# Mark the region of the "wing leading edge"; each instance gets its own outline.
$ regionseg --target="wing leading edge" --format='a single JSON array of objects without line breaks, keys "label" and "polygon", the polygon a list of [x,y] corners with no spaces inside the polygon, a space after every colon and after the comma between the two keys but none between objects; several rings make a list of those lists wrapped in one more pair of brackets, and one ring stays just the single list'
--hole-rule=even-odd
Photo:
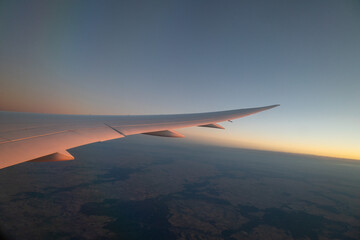
[{"label": "wing leading edge", "polygon": [[247,116],[279,106],[280,105],[273,105],[262,107],[232,110],[226,111],[188,114],[129,116],[97,116],[75,115],[57,115],[25,113],[5,112],[0,112],[0,169],[20,163],[28,161],[61,161],[75,159],[65,150],[86,144],[114,139],[136,134],[144,134],[167,137],[184,137],[183,135],[173,130],[176,129],[195,126],[217,128],[224,128],[217,123]]}]

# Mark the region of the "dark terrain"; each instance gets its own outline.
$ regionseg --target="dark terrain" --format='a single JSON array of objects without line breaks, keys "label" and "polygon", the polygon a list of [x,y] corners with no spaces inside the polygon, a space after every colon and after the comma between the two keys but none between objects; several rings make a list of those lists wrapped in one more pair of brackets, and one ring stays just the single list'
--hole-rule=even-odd
[{"label": "dark terrain", "polygon": [[76,157],[75,161],[52,163],[27,163],[0,170],[0,227],[6,239],[222,239],[360,239],[360,162],[347,160],[301,155],[197,145],[172,139],[160,139],[144,136],[135,136],[122,139],[80,147],[70,151]]}]

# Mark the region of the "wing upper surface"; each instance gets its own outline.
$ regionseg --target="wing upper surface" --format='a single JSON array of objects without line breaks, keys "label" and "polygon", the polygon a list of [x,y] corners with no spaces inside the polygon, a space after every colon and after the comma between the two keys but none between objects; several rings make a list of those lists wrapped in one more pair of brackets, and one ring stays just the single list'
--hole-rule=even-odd
[{"label": "wing upper surface", "polygon": [[263,107],[216,112],[186,114],[130,116],[97,116],[75,115],[57,115],[25,113],[5,112],[0,112],[0,168],[6,167],[52,154],[63,152],[67,149],[91,143],[124,137],[130,135],[144,133],[150,133],[157,136],[156,131],[163,133],[170,130],[194,126],[198,126],[209,125],[250,115],[278,106],[276,105]]}]

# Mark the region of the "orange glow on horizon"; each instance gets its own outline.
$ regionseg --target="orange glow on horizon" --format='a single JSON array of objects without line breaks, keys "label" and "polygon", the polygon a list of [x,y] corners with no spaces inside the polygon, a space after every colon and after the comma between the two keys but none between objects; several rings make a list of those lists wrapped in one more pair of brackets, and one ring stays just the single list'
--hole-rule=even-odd
[{"label": "orange glow on horizon", "polygon": [[300,154],[339,158],[343,159],[360,160],[360,150],[355,150],[350,148],[346,148],[339,146],[328,146],[320,144],[312,144],[311,142],[305,143],[300,144],[295,141],[291,142],[292,141],[285,142],[277,141],[274,139],[261,139],[257,137],[249,136],[244,136],[238,137],[232,136],[230,137],[225,135],[221,136],[216,133],[213,138],[210,133],[202,134],[193,134],[190,132],[185,134],[190,137],[196,142],[201,143],[205,143],[213,145],[220,146],[235,148],[244,148],[249,149],[270,151]]}]

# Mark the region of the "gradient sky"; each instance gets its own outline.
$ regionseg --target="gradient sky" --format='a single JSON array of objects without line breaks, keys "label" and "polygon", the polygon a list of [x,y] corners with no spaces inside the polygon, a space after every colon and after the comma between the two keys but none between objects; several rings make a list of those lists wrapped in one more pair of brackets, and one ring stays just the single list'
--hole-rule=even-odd
[{"label": "gradient sky", "polygon": [[1,0],[0,8],[0,110],[79,114],[156,114],[201,112],[280,104],[278,108],[230,123],[225,123],[226,131],[198,128],[182,130],[191,140],[220,145],[303,153],[360,159],[360,1],[315,1],[252,1],[27,1]]}]

